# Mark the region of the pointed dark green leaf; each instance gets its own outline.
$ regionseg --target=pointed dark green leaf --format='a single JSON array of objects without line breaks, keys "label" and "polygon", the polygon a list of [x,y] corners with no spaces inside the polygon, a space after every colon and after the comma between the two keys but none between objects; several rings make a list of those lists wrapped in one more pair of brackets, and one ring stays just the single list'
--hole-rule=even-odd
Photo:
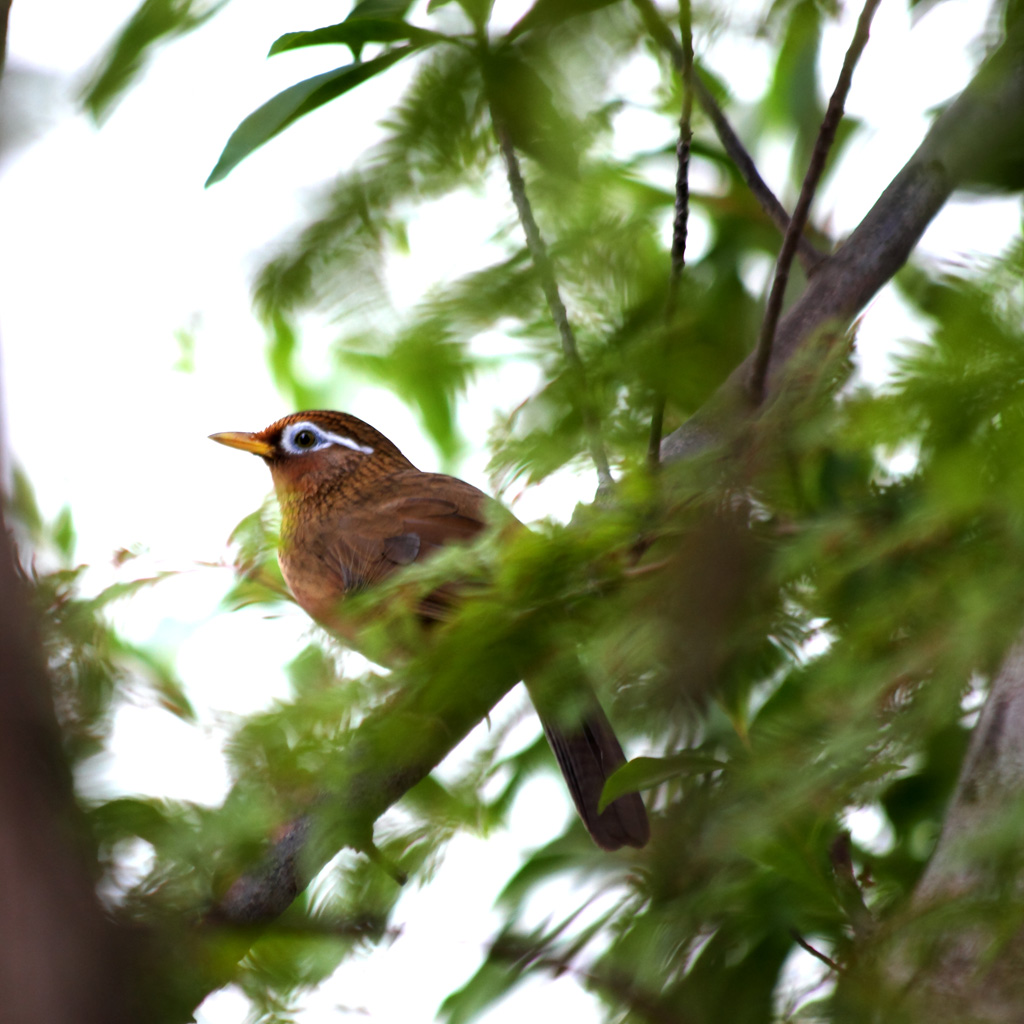
[{"label": "pointed dark green leaf", "polygon": [[459,5],[476,28],[481,30],[487,25],[493,6],[493,0],[458,0]]},{"label": "pointed dark green leaf", "polygon": [[517,49],[507,47],[488,56],[485,67],[486,87],[493,118],[508,135],[514,147],[536,160],[546,168],[575,178],[578,171],[578,149],[581,139],[580,128],[572,116],[560,108],[559,99],[533,65],[528,55]]},{"label": "pointed dark green leaf", "polygon": [[448,40],[448,36],[411,25],[401,20],[380,18],[354,18],[341,23],[313,30],[287,33],[276,40],[270,49],[268,56],[299,48],[322,45],[346,45],[356,50],[370,43],[388,43],[408,41],[420,46]]},{"label": "pointed dark green leaf", "polygon": [[524,32],[544,26],[551,26],[580,15],[598,10],[619,1],[617,0],[537,0],[534,4],[512,28],[507,35],[510,40],[516,38]]},{"label": "pointed dark green leaf", "polygon": [[522,971],[510,969],[508,965],[494,956],[484,961],[473,976],[458,990],[450,994],[443,1002],[437,1016],[447,1024],[469,1024],[506,996],[524,980]]},{"label": "pointed dark green leaf", "polygon": [[286,89],[245,118],[230,137],[215,167],[205,183],[207,187],[223,179],[247,156],[303,116],[360,85],[388,68],[418,48],[414,43],[391,51],[370,61],[347,65],[308,79]]},{"label": "pointed dark green leaf", "polygon": [[726,763],[706,755],[691,751],[682,751],[670,757],[664,758],[639,757],[628,762],[611,775],[604,785],[598,810],[603,810],[614,800],[626,794],[651,788],[671,779],[681,776],[708,773],[729,767]]},{"label": "pointed dark green leaf", "polygon": [[[410,0],[361,0],[352,9],[345,20],[349,23],[374,20],[379,21],[403,21],[411,5]],[[355,61],[360,59],[363,44],[357,41],[349,42]]]},{"label": "pointed dark green leaf", "polygon": [[403,19],[412,5],[411,0],[362,0],[353,7],[346,20],[351,21],[359,19]]}]

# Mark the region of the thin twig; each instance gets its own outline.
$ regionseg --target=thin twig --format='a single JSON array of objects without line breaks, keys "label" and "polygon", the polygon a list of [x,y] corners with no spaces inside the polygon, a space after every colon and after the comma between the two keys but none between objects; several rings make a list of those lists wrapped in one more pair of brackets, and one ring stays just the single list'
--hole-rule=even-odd
[{"label": "thin twig", "polygon": [[[764,212],[784,236],[790,226],[790,218],[782,205],[761,176],[752,158],[733,129],[721,108],[697,71],[692,74],[693,94],[710,121],[724,149]],[[669,55],[677,71],[682,75],[686,64],[686,55],[683,47],[661,17],[651,0],[632,0],[651,36]],[[798,241],[797,255],[806,271],[811,272],[825,257],[814,245],[801,235]]]},{"label": "thin twig", "polygon": [[855,938],[862,943],[868,941],[874,932],[874,918],[871,911],[867,906],[855,873],[852,854],[852,840],[849,830],[842,830],[829,846],[829,856],[837,882],[840,903],[847,915]]},{"label": "thin twig", "polygon": [[839,965],[826,955],[815,948],[803,938],[796,929],[790,928],[790,934],[800,947],[810,954],[824,963],[833,971],[837,973],[842,973]]},{"label": "thin twig", "polygon": [[[704,112],[711,122],[724,149],[763,210],[783,236],[789,229],[791,219],[783,206],[760,175],[752,158],[736,134],[718,103],[699,75],[694,74],[694,93]],[[805,272],[810,273],[826,256],[801,233],[798,242],[797,255]]]},{"label": "thin twig", "polygon": [[843,113],[855,66],[868,40],[871,20],[881,0],[866,0],[838,80],[822,122],[792,218],[783,240],[759,338],[749,382],[749,392],[756,404],[761,401],[775,334],[794,256]]},{"label": "thin twig", "polygon": [[498,118],[494,118],[494,130],[505,162],[510,190],[526,239],[531,258],[539,276],[551,315],[558,329],[569,372],[573,377],[581,415],[591,456],[597,470],[601,490],[606,490],[614,484],[590,398],[584,367],[578,351],[574,332],[561,296],[548,250],[535,219],[527,194],[517,155],[508,132]]},{"label": "thin twig", "polygon": [[682,38],[683,64],[681,69],[682,109],[677,147],[677,168],[675,210],[671,256],[671,284],[670,301],[674,302],[679,282],[684,268],[689,206],[689,186],[688,175],[692,135],[691,124],[693,101],[693,60],[692,17],[690,0],[683,0],[680,4],[680,29]]},{"label": "thin twig", "polygon": [[[677,144],[677,166],[670,277],[664,320],[666,329],[672,329],[685,262],[689,207],[689,170],[692,135],[691,124],[693,100],[693,52],[691,7],[690,0],[680,0],[680,25],[683,53],[683,63],[681,71],[682,107]],[[648,450],[648,462],[652,469],[659,465],[666,399],[664,388],[659,388],[654,400]]]}]

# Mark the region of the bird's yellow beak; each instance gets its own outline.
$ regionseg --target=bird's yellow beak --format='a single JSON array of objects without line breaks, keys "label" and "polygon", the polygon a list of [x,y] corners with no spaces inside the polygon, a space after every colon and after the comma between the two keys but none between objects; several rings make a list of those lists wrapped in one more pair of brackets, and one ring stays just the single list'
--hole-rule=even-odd
[{"label": "bird's yellow beak", "polygon": [[272,455],[274,451],[274,447],[255,434],[244,432],[222,432],[209,435],[210,439],[230,447],[245,451],[264,457]]}]

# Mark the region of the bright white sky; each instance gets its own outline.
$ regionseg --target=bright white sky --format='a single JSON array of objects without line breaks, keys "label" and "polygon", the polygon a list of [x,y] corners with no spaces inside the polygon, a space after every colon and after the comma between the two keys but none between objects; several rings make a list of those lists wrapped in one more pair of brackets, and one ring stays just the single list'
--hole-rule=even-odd
[{"label": "bright white sky", "polygon": [[[394,72],[292,128],[207,192],[201,187],[230,132],[243,117],[281,88],[343,62],[345,53],[328,47],[263,59],[271,42],[285,31],[331,23],[344,15],[336,2],[255,0],[234,4],[201,31],[165,50],[100,132],[74,111],[73,96],[82,74],[137,1],[32,0],[13,4],[6,93],[35,96],[32,145],[8,156],[0,189],[0,319],[6,439],[50,516],[66,502],[74,509],[82,560],[103,567],[118,547],[139,543],[147,552],[142,568],[191,570],[121,610],[117,621],[133,639],[157,642],[173,653],[205,728],[189,728],[143,701],[118,716],[114,759],[94,785],[217,803],[228,783],[219,753],[223,716],[254,711],[287,692],[279,667],[299,650],[309,626],[299,612],[266,622],[256,614],[214,615],[230,574],[198,564],[224,561],[229,530],[264,499],[270,484],[261,463],[208,442],[211,431],[260,428],[287,411],[263,371],[264,336],[250,313],[248,282],[262,255],[303,212],[303,197],[379,137],[375,122],[405,79]],[[308,1003],[304,1024],[338,1019],[337,1006],[364,1007],[379,1024],[423,1019],[476,968],[495,923],[490,904],[524,849],[554,836],[569,811],[553,777],[532,782],[510,823],[515,844],[458,840],[437,883],[403,898],[397,918],[404,936],[350,968]],[[885,0],[854,84],[849,109],[878,127],[857,143],[841,177],[824,197],[837,236],[851,229],[923,137],[929,109],[958,91],[972,71],[962,43],[978,34],[988,5],[980,0],[946,0],[910,30],[905,0]],[[478,265],[494,225],[508,211],[461,199],[443,209],[446,247],[439,249],[438,210],[411,228],[412,255],[393,269],[396,300],[410,303],[434,280]],[[922,246],[949,261],[999,251],[1021,225],[1016,202],[955,203],[941,214]],[[598,1020],[596,1005],[569,979],[528,985],[484,1018],[490,1024],[524,1020]],[[424,469],[437,464],[411,416],[389,395],[366,389],[352,392],[347,408],[382,427]],[[866,376],[879,380],[893,340],[922,333],[885,294],[874,303],[859,336]],[[764,53],[698,39],[697,46],[741,98],[756,95],[770,70]],[[527,366],[476,387],[470,433],[479,437],[493,407],[510,410],[536,380]],[[242,997],[227,991],[206,1002],[201,1019],[211,1024],[241,1021],[245,1011]],[[577,493],[551,491],[516,505],[522,518],[571,509]],[[619,127],[648,148],[672,128],[640,115],[628,115]],[[852,30],[850,17],[826,45],[827,79],[833,81]],[[180,328],[196,337],[195,373],[174,372]],[[764,165],[770,181],[780,181],[786,155],[780,148]],[[480,456],[463,473],[485,488]],[[499,0],[511,23],[518,2]],[[10,136],[10,99],[0,110]],[[647,85],[639,68],[633,89]]]}]

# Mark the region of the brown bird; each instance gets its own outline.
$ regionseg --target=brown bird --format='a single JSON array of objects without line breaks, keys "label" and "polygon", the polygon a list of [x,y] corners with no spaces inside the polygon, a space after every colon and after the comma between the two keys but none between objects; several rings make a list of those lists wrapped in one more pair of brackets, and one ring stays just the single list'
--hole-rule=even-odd
[{"label": "brown bird", "polygon": [[[270,469],[283,517],[278,557],[284,578],[298,604],[317,622],[352,640],[353,623],[342,611],[344,596],[380,582],[404,566],[428,557],[447,544],[471,541],[497,513],[512,518],[497,502],[469,483],[450,476],[417,470],[392,442],[368,424],[351,415],[330,411],[295,412],[257,433],[231,432],[210,435],[214,441],[261,456]],[[570,727],[541,714],[542,725],[585,826],[599,846],[610,851],[625,845],[643,847],[649,838],[649,826],[642,799],[635,793],[619,798],[598,814],[598,801],[606,778],[626,761],[608,719],[591,692]],[[457,597],[457,580],[422,599],[416,614],[425,622],[440,620]]]}]

